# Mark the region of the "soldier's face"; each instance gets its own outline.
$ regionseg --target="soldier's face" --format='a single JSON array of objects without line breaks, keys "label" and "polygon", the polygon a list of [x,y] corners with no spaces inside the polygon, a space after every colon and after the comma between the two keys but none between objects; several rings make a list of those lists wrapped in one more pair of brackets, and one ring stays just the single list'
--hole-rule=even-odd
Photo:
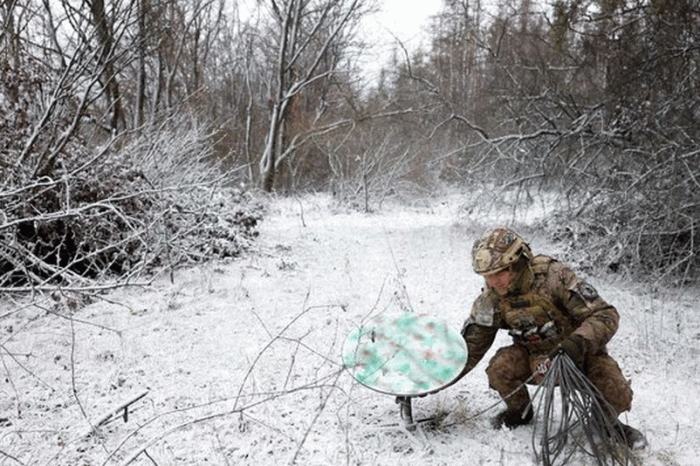
[{"label": "soldier's face", "polygon": [[511,267],[505,269],[490,275],[485,276],[486,283],[492,288],[500,295],[505,295],[507,292],[510,284],[515,275],[515,271],[513,271]]}]

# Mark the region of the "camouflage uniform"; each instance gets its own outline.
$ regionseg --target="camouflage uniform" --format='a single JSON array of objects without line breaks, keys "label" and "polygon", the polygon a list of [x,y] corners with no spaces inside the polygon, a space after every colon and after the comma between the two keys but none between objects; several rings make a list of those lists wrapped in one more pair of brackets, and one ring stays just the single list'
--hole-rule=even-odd
[{"label": "camouflage uniform", "polygon": [[[498,350],[486,369],[490,386],[504,398],[509,410],[522,413],[529,402],[528,390],[521,385],[534,374],[538,365],[569,335],[582,336],[585,349],[582,370],[616,412],[613,416],[631,408],[632,390],[616,362],[607,354],[606,345],[618,328],[619,316],[615,308],[601,299],[594,288],[576,276],[571,269],[551,258],[543,255],[532,257],[530,252],[526,265],[504,297],[487,286],[474,303],[470,317],[465,323],[461,332],[468,346],[468,362],[463,373],[467,373],[480,361],[491,346],[499,329],[507,329],[513,339],[513,344]],[[539,377],[535,377],[529,382],[540,383]]]}]

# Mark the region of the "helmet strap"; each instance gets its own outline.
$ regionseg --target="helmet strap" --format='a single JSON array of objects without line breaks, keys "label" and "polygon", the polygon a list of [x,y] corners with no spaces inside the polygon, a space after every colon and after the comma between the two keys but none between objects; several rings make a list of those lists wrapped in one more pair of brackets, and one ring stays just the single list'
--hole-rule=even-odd
[{"label": "helmet strap", "polygon": [[534,281],[534,274],[532,270],[530,260],[525,256],[521,256],[519,260],[512,266],[516,272],[516,274],[511,282],[508,290],[509,294],[522,294],[528,292]]}]

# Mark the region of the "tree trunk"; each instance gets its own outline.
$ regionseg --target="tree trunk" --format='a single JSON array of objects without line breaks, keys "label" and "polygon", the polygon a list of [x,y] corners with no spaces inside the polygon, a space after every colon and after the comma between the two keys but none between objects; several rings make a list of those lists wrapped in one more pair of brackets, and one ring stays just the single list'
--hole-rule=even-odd
[{"label": "tree trunk", "polygon": [[270,120],[271,122],[265,149],[263,154],[261,162],[262,187],[265,192],[270,192],[273,190],[276,171],[276,162],[278,135],[280,124],[280,107],[277,103],[273,108],[272,114]]},{"label": "tree trunk", "polygon": [[138,34],[139,40],[138,45],[138,67],[134,123],[137,128],[141,128],[145,122],[144,113],[145,103],[146,81],[145,59],[146,53],[146,16],[148,9],[147,0],[138,0]]},{"label": "tree trunk", "polygon": [[[14,8],[17,2],[12,1],[8,2],[4,2],[0,10],[3,14],[3,19],[0,31],[0,50],[14,69],[18,69],[20,65],[19,58],[19,36],[15,30],[14,15]],[[11,96],[13,101],[19,96],[15,95]]]},{"label": "tree trunk", "polygon": [[112,111],[112,116],[110,120],[110,126],[112,130],[117,131],[119,122],[122,118],[121,100],[119,87],[112,59],[112,54],[114,45],[112,36],[111,27],[108,21],[104,5],[104,0],[92,0],[89,3],[94,25],[101,50],[98,60],[103,68],[103,84],[108,107]]}]

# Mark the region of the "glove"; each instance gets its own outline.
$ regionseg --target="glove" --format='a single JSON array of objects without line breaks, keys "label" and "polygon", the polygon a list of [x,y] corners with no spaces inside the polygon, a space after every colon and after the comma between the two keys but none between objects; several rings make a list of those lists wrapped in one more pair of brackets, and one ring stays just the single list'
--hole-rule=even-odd
[{"label": "glove", "polygon": [[585,341],[583,337],[577,334],[572,334],[562,341],[547,357],[552,361],[556,355],[564,353],[571,358],[571,359],[579,369],[583,368],[585,353]]}]

